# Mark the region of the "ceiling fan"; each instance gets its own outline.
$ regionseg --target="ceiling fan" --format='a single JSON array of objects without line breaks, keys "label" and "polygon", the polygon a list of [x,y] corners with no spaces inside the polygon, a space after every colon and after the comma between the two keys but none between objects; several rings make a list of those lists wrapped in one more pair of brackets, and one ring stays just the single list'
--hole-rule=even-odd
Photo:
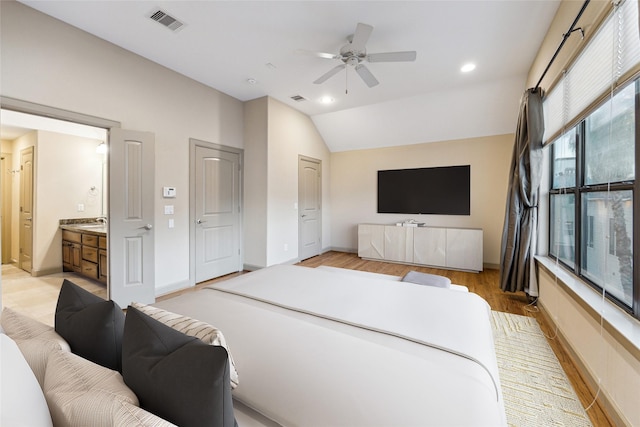
[{"label": "ceiling fan", "polygon": [[338,54],[334,54],[319,52],[300,51],[298,52],[309,54],[326,59],[336,59],[342,62],[321,76],[312,83],[317,84],[321,84],[345,68],[349,65],[353,67],[358,74],[368,87],[373,87],[379,84],[379,82],[366,66],[362,62],[406,62],[415,61],[416,57],[416,51],[408,51],[390,52],[367,54],[366,49],[366,44],[373,30],[372,26],[362,23],[358,23],[354,34],[347,38],[349,42],[341,48]]}]

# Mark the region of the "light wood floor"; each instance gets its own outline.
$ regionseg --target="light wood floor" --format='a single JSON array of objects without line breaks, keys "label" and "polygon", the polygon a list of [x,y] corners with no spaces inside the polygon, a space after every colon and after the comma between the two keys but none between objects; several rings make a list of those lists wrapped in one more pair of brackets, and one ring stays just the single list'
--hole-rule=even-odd
[{"label": "light wood floor", "polygon": [[[413,270],[449,277],[453,283],[466,286],[473,292],[484,298],[490,305],[493,310],[535,317],[547,337],[555,337],[556,331],[550,327],[542,313],[538,312],[535,306],[531,306],[524,293],[518,294],[504,293],[499,288],[499,271],[490,269],[477,273],[472,273],[365,260],[358,258],[356,254],[337,252],[330,252],[304,261],[298,264],[314,268],[322,265],[401,276]],[[86,280],[71,273],[34,278],[12,266],[2,265],[2,301],[4,306],[8,306],[31,316],[45,323],[52,325],[57,297],[63,278],[66,277],[80,285],[86,286],[91,291],[106,298],[106,290],[99,283]],[[594,398],[594,394],[584,381],[568,353],[558,339],[547,339],[550,344],[571,382],[584,407],[590,405]],[[597,401],[588,412],[594,427],[604,427],[615,426]],[[231,278],[244,273],[236,273],[199,284],[193,288],[162,296],[157,300],[165,300],[183,293],[197,291],[209,284]]]}]

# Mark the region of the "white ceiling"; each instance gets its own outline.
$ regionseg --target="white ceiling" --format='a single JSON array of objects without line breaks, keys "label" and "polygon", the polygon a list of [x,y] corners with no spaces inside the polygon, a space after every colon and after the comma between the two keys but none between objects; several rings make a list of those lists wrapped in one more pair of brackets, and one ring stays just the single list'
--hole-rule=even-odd
[{"label": "white ceiling", "polygon": [[[25,4],[243,101],[268,95],[310,116],[332,151],[418,143],[514,132],[518,105],[528,71],[560,2],[556,0],[450,1],[162,1],[96,1],[20,0]],[[369,89],[351,67],[319,86],[311,83],[340,62],[295,53],[299,49],[337,53],[359,22],[372,25],[374,29],[367,44],[367,53],[417,50],[417,61],[402,63],[368,63],[368,67],[381,83]],[[148,17],[159,8],[186,24],[174,33]],[[458,69],[469,60],[478,64],[475,72],[463,74]],[[336,102],[326,106],[318,101],[324,96],[331,96]],[[299,102],[291,100],[292,95],[302,95],[307,100]]]}]

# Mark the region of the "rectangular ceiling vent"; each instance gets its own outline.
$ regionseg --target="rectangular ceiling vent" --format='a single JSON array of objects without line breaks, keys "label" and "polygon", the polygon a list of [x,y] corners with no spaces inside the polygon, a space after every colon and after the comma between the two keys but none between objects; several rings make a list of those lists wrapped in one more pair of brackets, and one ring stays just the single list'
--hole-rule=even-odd
[{"label": "rectangular ceiling vent", "polygon": [[307,99],[300,95],[295,95],[290,97],[292,98],[291,99],[297,102],[306,101],[306,100]]},{"label": "rectangular ceiling vent", "polygon": [[175,32],[183,27],[184,23],[171,16],[165,12],[161,10],[157,10],[151,14],[150,18],[155,21],[163,25],[171,30]]}]

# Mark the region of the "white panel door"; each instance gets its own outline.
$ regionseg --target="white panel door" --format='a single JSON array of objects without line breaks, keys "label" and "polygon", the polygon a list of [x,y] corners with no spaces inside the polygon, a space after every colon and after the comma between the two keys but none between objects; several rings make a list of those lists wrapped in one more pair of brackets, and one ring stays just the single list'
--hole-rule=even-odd
[{"label": "white panel door", "polygon": [[149,303],[155,302],[154,259],[154,174],[155,170],[154,137],[153,133],[132,131],[112,128],[110,132],[109,147],[109,215],[108,220],[109,272],[109,297],[124,309],[132,302]]},{"label": "white panel door", "polygon": [[298,200],[299,218],[299,241],[298,256],[300,261],[320,254],[321,250],[321,164],[319,160],[300,158],[299,161]]},{"label": "white panel door", "polygon": [[447,228],[423,227],[418,227],[414,229],[414,263],[435,266],[446,266],[446,242]]},{"label": "white panel door", "polygon": [[384,246],[384,231],[385,227],[384,225],[370,224],[358,224],[358,256],[363,258],[376,259],[384,259],[385,255]]},{"label": "white panel door", "polygon": [[196,282],[200,282],[241,270],[242,264],[240,246],[241,237],[240,178],[240,153],[210,147],[202,145],[195,145],[195,276]]}]

